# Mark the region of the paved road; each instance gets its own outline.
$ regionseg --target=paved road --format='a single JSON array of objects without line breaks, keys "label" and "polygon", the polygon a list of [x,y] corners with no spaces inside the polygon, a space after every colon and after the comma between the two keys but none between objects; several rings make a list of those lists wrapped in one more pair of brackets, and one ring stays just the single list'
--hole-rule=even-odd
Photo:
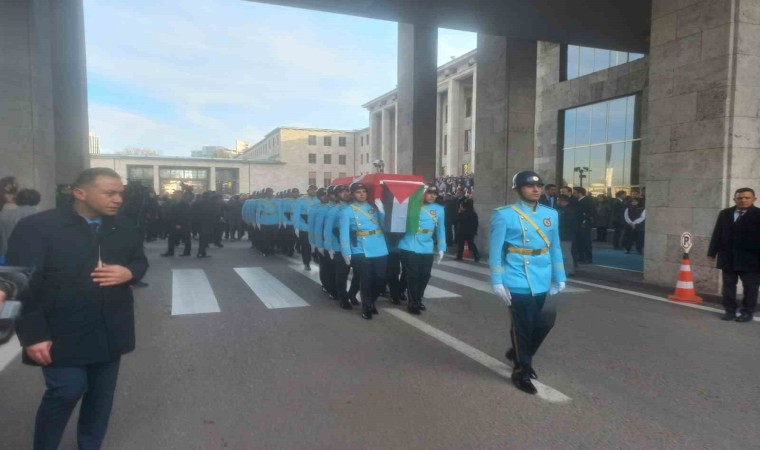
[{"label": "paved road", "polygon": [[[347,313],[319,292],[318,285],[300,271],[296,259],[259,257],[243,243],[229,244],[206,260],[157,257],[164,243],[148,245],[152,266],[146,280],[151,286],[137,290],[138,350],[124,359],[106,448],[118,449],[317,448],[553,448],[756,448],[760,437],[760,385],[756,380],[760,369],[760,324],[724,323],[713,313],[582,285],[553,299],[559,311],[557,323],[534,364],[547,393],[543,398],[523,395],[504,376],[503,354],[507,346],[509,318],[505,307],[494,297],[477,289],[487,287],[483,266],[449,264],[436,266],[434,297],[427,300],[428,312],[410,325],[403,310],[381,301],[381,314],[369,323],[360,318],[358,309]],[[17,356],[4,369],[0,360],[0,448],[28,449],[35,410],[44,388],[39,370],[21,365]],[[69,427],[62,448],[75,448],[74,431]],[[183,293],[172,281],[185,279],[194,288]],[[0,352],[0,359],[13,348],[8,343]]]}]

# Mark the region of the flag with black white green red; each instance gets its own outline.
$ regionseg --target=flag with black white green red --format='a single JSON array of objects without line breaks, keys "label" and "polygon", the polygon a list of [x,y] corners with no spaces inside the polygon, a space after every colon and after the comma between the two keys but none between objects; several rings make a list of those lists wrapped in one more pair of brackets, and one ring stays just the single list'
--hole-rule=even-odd
[{"label": "flag with black white green red", "polygon": [[411,181],[389,180],[383,180],[379,182],[383,186],[382,201],[385,217],[385,231],[391,233],[404,233],[409,229],[415,229],[418,227],[421,208],[423,203],[425,188],[425,184],[421,182]]}]

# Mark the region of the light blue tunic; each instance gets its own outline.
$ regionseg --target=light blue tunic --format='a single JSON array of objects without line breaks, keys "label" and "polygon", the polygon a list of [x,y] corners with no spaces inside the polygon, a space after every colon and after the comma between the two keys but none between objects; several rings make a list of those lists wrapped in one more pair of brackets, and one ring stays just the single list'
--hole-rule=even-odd
[{"label": "light blue tunic", "polygon": [[[319,203],[318,197],[311,197],[306,195],[301,197],[295,202],[294,212],[295,224],[299,231],[309,232],[308,218],[311,206]],[[306,216],[306,220],[301,216]]]},{"label": "light blue tunic", "polygon": [[[375,232],[382,229],[384,215],[371,204],[353,202],[339,212],[340,232],[340,243],[342,255],[364,254],[368,258],[389,255],[384,234]],[[351,235],[357,233],[369,233],[365,236],[356,235],[354,241],[351,240]]]},{"label": "light blue tunic", "polygon": [[257,223],[264,225],[279,225],[280,214],[278,206],[272,199],[260,199],[257,208]]},{"label": "light blue tunic", "polygon": [[424,204],[421,208],[418,228],[413,230],[407,230],[407,232],[398,244],[399,249],[421,254],[434,254],[434,241],[433,236],[436,235],[438,251],[446,251],[445,222],[445,214],[444,209],[441,205],[434,203],[429,204]]}]

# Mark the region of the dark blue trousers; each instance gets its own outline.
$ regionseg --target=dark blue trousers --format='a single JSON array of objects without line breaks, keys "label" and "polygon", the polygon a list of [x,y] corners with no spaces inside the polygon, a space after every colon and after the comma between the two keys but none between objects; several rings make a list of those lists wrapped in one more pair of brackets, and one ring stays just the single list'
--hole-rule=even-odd
[{"label": "dark blue trousers", "polygon": [[81,399],[81,404],[77,430],[79,450],[100,449],[107,429],[118,375],[120,359],[106,363],[67,367],[42,367],[47,388],[37,413],[34,436],[34,450],[57,449],[62,436],[74,408]]},{"label": "dark blue trousers", "polygon": [[535,295],[512,293],[512,304],[510,308],[511,316],[511,335],[512,345],[515,350],[517,363],[522,367],[516,367],[517,370],[526,367],[531,367],[533,357],[544,340],[554,326],[556,315],[556,310],[554,306],[544,308],[547,293]]}]

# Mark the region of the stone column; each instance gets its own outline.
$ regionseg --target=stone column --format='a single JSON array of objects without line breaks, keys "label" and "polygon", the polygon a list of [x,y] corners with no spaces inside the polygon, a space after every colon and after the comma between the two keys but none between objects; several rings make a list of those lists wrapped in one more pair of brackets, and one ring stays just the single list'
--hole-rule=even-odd
[{"label": "stone column", "polygon": [[517,171],[533,169],[534,159],[534,139],[537,45],[535,41],[515,40],[497,36],[478,34],[478,75],[476,79],[476,88],[479,96],[475,105],[478,138],[475,142],[476,179],[475,194],[475,206],[480,219],[479,244],[487,253],[487,247],[490,220],[493,209],[515,200],[516,196],[511,190],[511,178]]},{"label": "stone column", "polygon": [[431,180],[435,177],[435,140],[436,118],[437,72],[437,29],[399,23],[398,34],[398,101],[397,105],[398,139],[398,157],[396,168],[398,173],[413,173]]},{"label": "stone column", "polygon": [[381,154],[380,158],[385,163],[384,170],[388,174],[393,172],[391,151],[392,153],[392,136],[390,112],[391,113],[390,107],[382,109],[381,122]]},{"label": "stone column", "polygon": [[370,162],[370,167],[372,167],[371,162],[381,157],[381,144],[380,140],[381,136],[381,113],[371,112],[370,115]]},{"label": "stone column", "polygon": [[54,38],[51,29],[51,15],[50,0],[0,2],[0,78],[0,162],[0,177],[13,175],[17,177],[22,187],[32,187],[42,194],[41,208],[49,208],[55,205],[55,132],[53,108],[53,82],[51,70],[51,42]]},{"label": "stone column", "polygon": [[462,90],[460,82],[452,78],[448,84],[448,121],[447,125],[448,145],[446,162],[447,168],[447,173],[452,176],[456,176],[460,175],[459,164],[460,158],[460,154],[463,145],[462,130],[460,118],[462,115],[460,110],[462,102]]},{"label": "stone column", "polygon": [[760,188],[760,79],[760,0],[712,0],[686,2],[675,0],[653,0],[648,105],[643,124],[643,151],[646,163],[643,179],[646,189],[647,205],[645,264],[645,280],[673,286],[677,278],[681,254],[679,239],[682,232],[689,231],[695,236],[695,242],[691,252],[691,263],[697,290],[714,293],[719,291],[719,273],[706,258],[707,246],[719,210],[733,205],[733,192],[740,187]]},{"label": "stone column", "polygon": [[56,182],[60,184],[72,182],[81,170],[89,167],[88,112],[86,65],[83,8],[82,0],[67,0],[63,1],[51,1],[54,39],[52,41],[52,67],[54,112],[55,122]]},{"label": "stone column", "polygon": [[471,170],[474,174],[475,168],[475,162],[476,161],[475,154],[475,147],[477,140],[476,130],[477,128],[477,111],[475,106],[477,105],[477,66],[473,72],[472,104],[472,125],[471,129],[473,146],[470,150],[470,164]]},{"label": "stone column", "polygon": [[216,168],[212,166],[211,166],[207,168],[209,175],[209,179],[208,190],[213,191],[217,190],[216,189]]}]

